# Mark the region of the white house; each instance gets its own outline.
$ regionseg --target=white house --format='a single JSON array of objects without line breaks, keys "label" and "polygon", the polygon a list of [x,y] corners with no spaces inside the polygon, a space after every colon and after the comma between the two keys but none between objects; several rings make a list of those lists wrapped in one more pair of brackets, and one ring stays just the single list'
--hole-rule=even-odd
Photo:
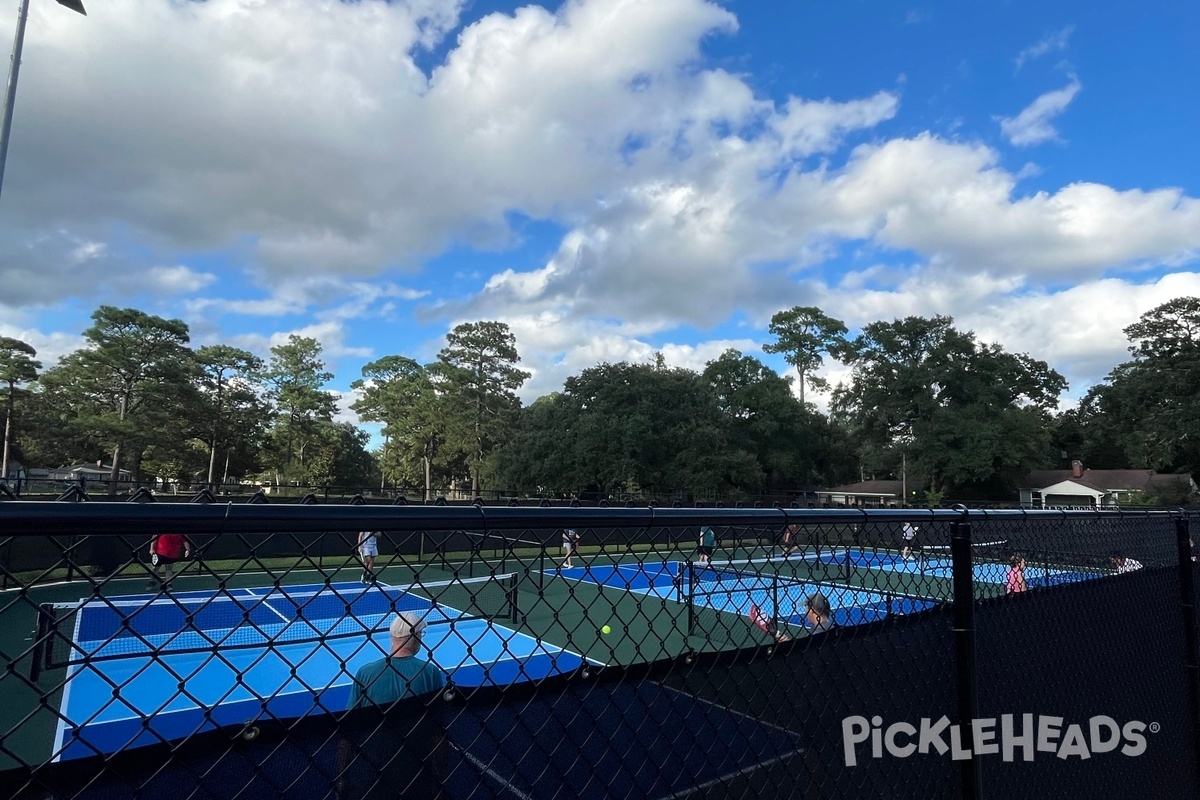
[{"label": "white house", "polygon": [[1152,470],[1099,470],[1085,469],[1080,461],[1073,461],[1071,470],[1038,470],[1031,473],[1027,481],[1027,487],[1020,490],[1020,505],[1029,508],[1060,508],[1065,507],[1106,508],[1116,507],[1134,495],[1154,496],[1167,491],[1171,494],[1191,496],[1199,490],[1190,474],[1159,474]]},{"label": "white house", "polygon": [[[84,476],[88,481],[109,481],[111,473],[111,465],[106,465],[100,462],[89,463],[79,463],[50,470],[48,476],[48,480],[61,481],[77,481]],[[131,472],[122,468],[119,472],[119,480],[126,481],[131,480]]]},{"label": "white house", "polygon": [[909,479],[906,488],[902,480],[873,480],[839,486],[815,492],[821,502],[830,504],[857,507],[875,507],[902,506],[905,488],[910,493],[924,489],[924,482]]}]

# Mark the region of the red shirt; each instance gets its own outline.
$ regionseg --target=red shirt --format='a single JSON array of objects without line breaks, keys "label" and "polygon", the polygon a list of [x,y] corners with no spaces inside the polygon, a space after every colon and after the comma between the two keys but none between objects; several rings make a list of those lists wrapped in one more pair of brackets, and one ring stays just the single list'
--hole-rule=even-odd
[{"label": "red shirt", "polygon": [[181,534],[161,534],[155,539],[154,546],[154,552],[159,555],[168,558],[180,559],[184,557],[187,548],[186,543],[186,537]]}]

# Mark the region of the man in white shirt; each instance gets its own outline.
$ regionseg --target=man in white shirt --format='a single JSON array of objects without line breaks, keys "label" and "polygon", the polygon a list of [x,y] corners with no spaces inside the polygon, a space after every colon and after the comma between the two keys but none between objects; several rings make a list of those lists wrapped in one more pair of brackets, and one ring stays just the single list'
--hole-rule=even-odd
[{"label": "man in white shirt", "polygon": [[357,549],[364,566],[364,570],[361,582],[366,585],[375,582],[374,567],[374,560],[378,553],[378,532],[359,532]]},{"label": "man in white shirt", "polygon": [[1112,555],[1110,560],[1119,575],[1144,568],[1142,564],[1136,560],[1125,557],[1120,551],[1115,551]]},{"label": "man in white shirt", "polygon": [[917,530],[919,529],[910,522],[904,522],[902,529],[902,549],[901,554],[903,559],[907,560],[912,550],[916,548],[917,544]]}]

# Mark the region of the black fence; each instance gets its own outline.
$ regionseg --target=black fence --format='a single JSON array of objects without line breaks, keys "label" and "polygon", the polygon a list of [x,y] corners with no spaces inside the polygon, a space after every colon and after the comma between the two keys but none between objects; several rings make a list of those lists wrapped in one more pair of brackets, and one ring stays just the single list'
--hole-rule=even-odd
[{"label": "black fence", "polygon": [[20,798],[653,798],[706,797],[767,798],[1196,797],[1200,700],[1192,519],[1185,513],[555,507],[211,502],[0,502],[0,787]]}]

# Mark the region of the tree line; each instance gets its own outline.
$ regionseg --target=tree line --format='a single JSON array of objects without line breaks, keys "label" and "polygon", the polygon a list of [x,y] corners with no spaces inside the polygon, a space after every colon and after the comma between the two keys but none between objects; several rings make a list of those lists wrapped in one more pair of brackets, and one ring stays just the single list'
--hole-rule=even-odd
[{"label": "tree line", "polygon": [[[337,420],[337,400],[318,340],[294,335],[264,358],[225,344],[191,347],[188,325],[129,308],[99,307],[83,335],[85,345],[44,369],[30,343],[0,336],[0,385],[5,413],[2,477],[13,460],[46,467],[83,461],[108,463],[113,484],[125,470],[138,482],[152,476],[190,485],[251,481],[308,486],[393,486],[424,491],[453,486],[477,495],[483,487],[539,494],[681,493],[718,497],[797,491],[873,477],[910,476],[928,492],[924,499],[1009,499],[1032,468],[1058,468],[1075,458],[1094,468],[1146,468],[1163,472],[1192,471],[1200,460],[1200,299],[1185,296],[1156,307],[1126,329],[1132,355],[1070,410],[1057,410],[1067,381],[1044,361],[980,340],[944,315],[872,322],[851,337],[844,323],[811,306],[780,311],[771,319],[765,352],[781,354],[797,374],[781,376],[758,359],[730,348],[698,371],[668,366],[660,353],[653,363],[603,363],[567,378],[562,389],[523,407],[517,393],[531,374],[521,369],[516,339],[505,323],[486,321],[457,325],[432,364],[393,354],[364,365],[352,407],[362,421],[381,425],[382,445],[369,450],[370,436],[355,424]],[[828,358],[849,367],[849,378],[833,388],[827,415],[806,399],[806,391],[830,388],[816,373]]]}]

